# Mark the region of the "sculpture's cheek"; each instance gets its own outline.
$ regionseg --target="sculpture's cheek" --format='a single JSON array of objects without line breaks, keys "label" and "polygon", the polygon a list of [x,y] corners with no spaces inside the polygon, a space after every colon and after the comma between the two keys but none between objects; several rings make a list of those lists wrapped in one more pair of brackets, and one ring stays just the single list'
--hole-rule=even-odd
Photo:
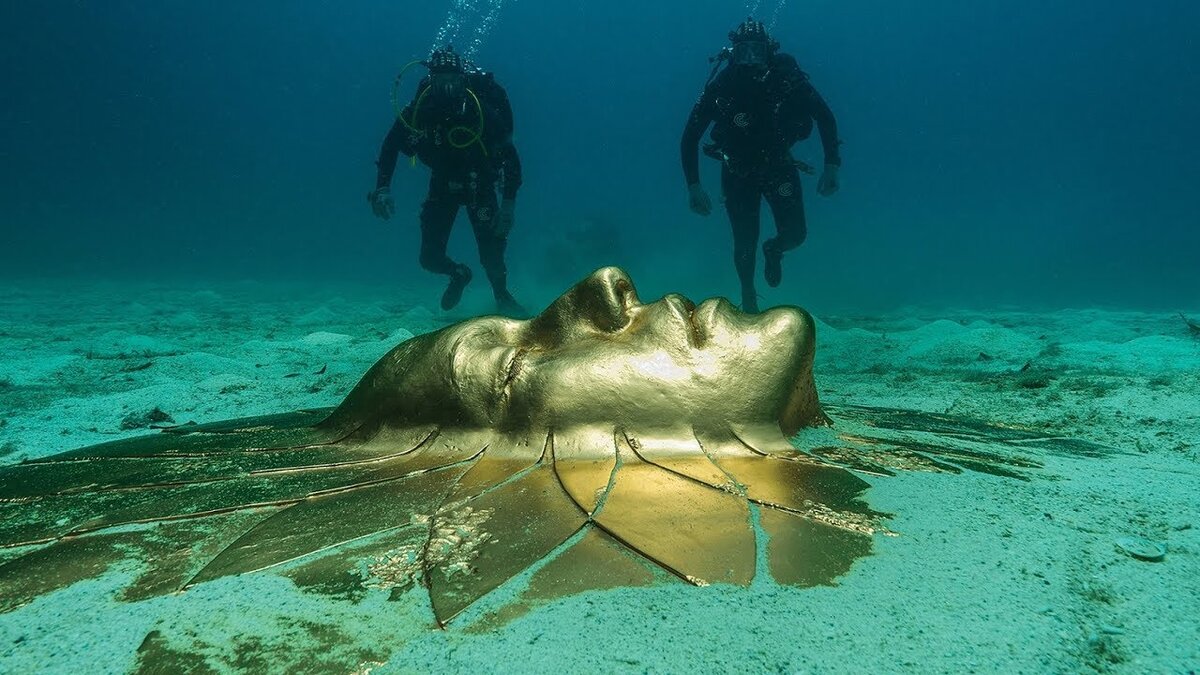
[{"label": "sculpture's cheek", "polygon": [[583,354],[532,361],[512,386],[507,397],[507,423],[513,427],[531,424],[552,427],[594,423],[652,425],[697,423],[711,418],[730,419],[770,419],[779,414],[793,387],[799,366],[795,351],[785,346],[766,357],[759,351],[692,352],[682,362],[679,353],[656,351],[586,359]]},{"label": "sculpture's cheek", "polygon": [[622,406],[630,393],[623,391],[622,378],[614,376],[605,361],[586,361],[568,358],[537,360],[527,366],[506,393],[507,420],[518,425],[523,422],[554,427],[611,419],[614,409]]}]

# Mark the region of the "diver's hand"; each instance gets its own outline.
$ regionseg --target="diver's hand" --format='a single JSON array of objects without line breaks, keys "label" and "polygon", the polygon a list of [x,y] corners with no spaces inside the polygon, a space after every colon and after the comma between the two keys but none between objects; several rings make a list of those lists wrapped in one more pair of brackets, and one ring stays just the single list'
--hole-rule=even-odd
[{"label": "diver's hand", "polygon": [[512,199],[503,199],[495,218],[494,231],[496,235],[502,238],[507,237],[515,222],[515,201]]},{"label": "diver's hand", "polygon": [[689,196],[689,205],[692,211],[699,215],[706,216],[710,215],[712,208],[711,201],[707,193],[703,188],[699,182],[688,186]]},{"label": "diver's hand", "polygon": [[830,196],[838,191],[840,185],[838,173],[839,169],[839,165],[825,164],[824,169],[819,180],[817,188],[818,193],[823,196]]},{"label": "diver's hand", "polygon": [[394,214],[395,209],[393,200],[388,187],[382,187],[368,193],[367,198],[371,205],[374,215],[379,218],[387,220]]}]

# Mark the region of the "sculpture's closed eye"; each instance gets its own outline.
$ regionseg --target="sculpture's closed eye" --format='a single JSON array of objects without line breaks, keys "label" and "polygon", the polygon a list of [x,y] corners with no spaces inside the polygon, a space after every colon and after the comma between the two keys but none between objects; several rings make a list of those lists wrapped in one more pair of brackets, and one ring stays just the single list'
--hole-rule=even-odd
[{"label": "sculpture's closed eye", "polygon": [[503,371],[503,377],[500,388],[502,401],[508,398],[511,394],[511,388],[513,383],[520,374],[524,365],[529,350],[523,348],[519,348],[514,350],[511,356],[507,361],[507,365]]}]

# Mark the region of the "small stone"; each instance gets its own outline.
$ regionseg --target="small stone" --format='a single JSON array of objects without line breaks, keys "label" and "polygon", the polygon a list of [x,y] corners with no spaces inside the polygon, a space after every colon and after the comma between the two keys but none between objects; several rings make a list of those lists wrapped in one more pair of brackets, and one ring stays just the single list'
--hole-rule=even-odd
[{"label": "small stone", "polygon": [[132,413],[126,416],[121,422],[120,427],[123,430],[131,430],[149,427],[153,425],[164,423],[173,423],[174,421],[171,416],[156,406],[153,410],[145,413]]},{"label": "small stone", "polygon": [[1119,537],[1115,542],[1117,549],[1123,553],[1136,559],[1151,562],[1163,561],[1167,552],[1166,545],[1143,538],[1133,536]]}]

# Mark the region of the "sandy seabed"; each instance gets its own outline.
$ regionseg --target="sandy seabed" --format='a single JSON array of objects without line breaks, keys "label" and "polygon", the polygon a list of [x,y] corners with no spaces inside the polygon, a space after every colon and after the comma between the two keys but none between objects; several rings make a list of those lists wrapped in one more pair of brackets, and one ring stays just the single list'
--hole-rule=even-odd
[{"label": "sandy seabed", "polygon": [[[158,630],[173,650],[194,654],[197,671],[300,672],[870,672],[1185,673],[1200,670],[1200,338],[1172,313],[1084,310],[1032,313],[1009,308],[994,311],[912,310],[883,315],[818,317],[817,382],[823,401],[941,412],[1013,424],[1104,444],[1114,451],[1101,458],[1035,456],[1043,465],[1029,482],[975,473],[868,477],[871,507],[894,514],[888,525],[898,536],[876,538],[874,550],[833,586],[802,589],[778,586],[761,574],[750,588],[665,586],[584,593],[543,604],[504,624],[481,619],[512,595],[502,587],[445,630],[436,630],[426,599],[418,590],[391,602],[381,590],[355,602],[315,598],[272,574],[255,574],[205,583],[175,595],[128,604],[113,598],[131,571],[115,569],[0,616],[0,672],[128,672],[147,666],[137,652],[147,634]],[[0,286],[0,465],[138,434],[155,408],[183,424],[336,404],[374,361],[399,341],[457,319],[430,312],[434,291],[236,285],[205,288],[118,283],[82,286],[41,282]],[[1167,546],[1162,562],[1146,562],[1122,553],[1115,541],[1132,535]]]}]

